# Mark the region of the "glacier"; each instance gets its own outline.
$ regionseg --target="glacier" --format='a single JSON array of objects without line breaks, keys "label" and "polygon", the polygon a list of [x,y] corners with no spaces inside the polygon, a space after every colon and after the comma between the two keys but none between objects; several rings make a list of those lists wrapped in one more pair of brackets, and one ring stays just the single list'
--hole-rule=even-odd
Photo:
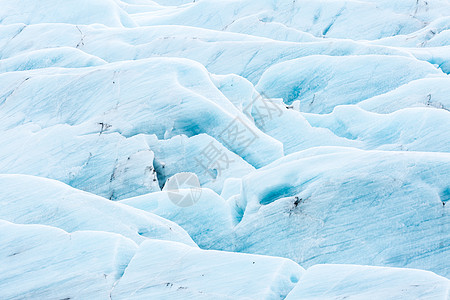
[{"label": "glacier", "polygon": [[450,299],[450,0],[167,0],[0,1],[0,299],[288,299]]}]

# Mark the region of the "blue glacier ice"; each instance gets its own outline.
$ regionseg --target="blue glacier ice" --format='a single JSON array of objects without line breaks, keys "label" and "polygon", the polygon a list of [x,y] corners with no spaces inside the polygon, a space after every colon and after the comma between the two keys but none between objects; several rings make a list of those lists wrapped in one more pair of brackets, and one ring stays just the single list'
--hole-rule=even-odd
[{"label": "blue glacier ice", "polygon": [[82,0],[0,1],[0,299],[144,299],[271,299],[393,299],[450,299],[450,0]]}]

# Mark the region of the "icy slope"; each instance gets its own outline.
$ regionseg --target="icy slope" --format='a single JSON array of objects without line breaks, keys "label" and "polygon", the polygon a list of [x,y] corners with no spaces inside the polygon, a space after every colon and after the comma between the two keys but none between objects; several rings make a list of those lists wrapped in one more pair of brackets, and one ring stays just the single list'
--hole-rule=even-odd
[{"label": "icy slope", "polygon": [[[176,174],[182,172],[190,172],[198,174],[199,182],[203,187],[210,188],[219,193],[222,189],[226,179],[232,177],[243,177],[256,169],[239,156],[229,150],[215,139],[206,134],[200,134],[189,138],[183,135],[175,136],[171,139],[159,140],[154,136],[146,136],[146,141],[154,153],[156,158],[154,161],[155,169],[160,183],[165,183],[167,179]],[[218,163],[217,170],[213,167],[201,162],[199,158],[208,147],[212,147],[220,152],[227,167],[222,169]]]},{"label": "icy slope", "polygon": [[116,234],[101,232],[80,231],[69,234],[57,228],[39,225],[21,225],[0,221],[0,256],[7,267],[1,266],[0,281],[2,299],[38,298],[43,299],[189,299],[281,299],[307,299],[311,298],[332,299],[339,295],[363,299],[368,296],[391,297],[395,299],[446,299],[449,288],[449,280],[424,271],[404,269],[379,268],[339,265],[319,265],[305,271],[293,262],[280,258],[202,250],[174,242],[156,240],[146,241],[139,247],[130,240]]},{"label": "icy slope", "polygon": [[[237,241],[233,232],[236,221],[232,214],[230,205],[221,197],[211,190],[203,188],[199,192],[195,205],[187,207],[179,207],[171,201],[171,194],[167,191],[163,191],[123,200],[120,202],[130,206],[149,212],[156,214],[177,223],[185,229],[196,243],[202,248],[213,249],[218,249],[230,251],[234,250]],[[188,196],[192,193],[190,189],[181,189],[177,192],[183,196]]]},{"label": "icy slope", "polygon": [[0,255],[2,263],[0,267],[0,298],[7,299],[108,299],[113,285],[121,276],[138,247],[134,242],[120,235],[102,232],[78,231],[70,234],[58,228],[39,225],[18,225],[4,221],[0,221]]},{"label": "icy slope", "polygon": [[134,241],[140,243],[148,238],[178,241],[192,246],[196,246],[185,231],[176,224],[156,215],[113,202],[98,196],[74,189],[57,181],[26,175],[0,175],[0,188],[3,192],[0,197],[0,219],[20,224],[41,224],[60,228],[68,232],[75,232],[81,230],[91,230],[117,233]]},{"label": "icy slope", "polygon": [[[206,133],[223,143],[229,142],[228,147],[254,166],[260,167],[282,156],[282,144],[258,130],[214,85],[205,69],[200,64],[184,59],[152,58],[130,62],[120,62],[97,67],[70,69],[51,69],[6,73],[0,74],[0,79],[8,83],[0,87],[3,121],[0,128],[11,128],[18,125],[31,122],[45,128],[57,124],[79,125],[84,123],[97,124],[97,131],[117,132],[127,138],[140,133],[156,134],[160,138],[168,138],[180,134],[190,136]],[[246,139],[254,141],[251,145],[241,144],[226,138],[224,133],[235,118],[239,118],[240,131],[245,130]],[[41,86],[55,85],[55,89],[42,89]],[[87,99],[97,99],[94,101],[84,101]]]},{"label": "icy slope", "polygon": [[[191,248],[185,245],[171,242],[149,241],[142,244],[133,258],[111,294],[112,299],[247,299],[283,299],[297,283],[303,272],[302,268],[290,260],[278,258],[213,251],[208,251]],[[152,278],[151,282],[147,278]]]},{"label": "icy slope", "polygon": [[0,299],[372,299],[449,299],[450,275],[450,203],[450,2],[446,0],[261,0],[182,0],[0,1],[0,290]]},{"label": "icy slope", "polygon": [[[78,126],[58,125],[43,129],[38,126],[20,126],[4,131],[0,139],[3,146],[0,150],[0,173],[18,173],[43,176],[61,181],[79,189],[94,193],[103,197],[113,200],[130,197],[160,190],[156,173],[153,166],[154,154],[142,136],[127,138],[117,133],[107,134],[102,133],[109,129],[107,123],[96,123],[92,122],[86,126]],[[22,139],[14,139],[19,135]],[[11,149],[16,149],[12,154]]]},{"label": "icy slope", "polygon": [[[171,24],[194,26],[220,30],[227,30],[234,31],[236,27],[239,32],[254,34],[256,30],[251,30],[259,25],[263,33],[272,32],[280,26],[284,30],[288,29],[309,32],[318,37],[331,37],[361,39],[376,39],[388,36],[416,31],[421,28],[422,23],[418,20],[405,14],[399,14],[372,3],[360,1],[335,1],[325,0],[315,1],[265,0],[256,2],[249,0],[242,1],[232,0],[219,2],[212,0],[204,0],[182,7],[176,11],[168,9],[160,11],[148,12],[132,15],[133,19],[140,25]],[[216,11],[220,11],[220,17],[215,17]],[[272,38],[278,37],[273,33],[268,36]],[[381,13],[384,18],[376,18]],[[269,23],[264,28],[260,24]],[[250,31],[244,30],[250,27]]]},{"label": "icy slope", "polygon": [[263,253],[288,257],[306,266],[324,262],[364,264],[418,268],[431,270],[445,276],[449,275],[445,257],[449,256],[450,246],[448,233],[450,226],[446,203],[449,199],[449,184],[447,175],[450,167],[450,157],[448,153],[375,152],[340,149],[319,149],[315,151],[308,150],[287,157],[243,179],[242,192],[236,203],[238,210],[244,211],[242,220],[236,228],[238,236],[242,237],[241,251]]},{"label": "icy slope", "polygon": [[152,57],[180,57],[187,58],[200,62],[211,72],[218,74],[238,74],[256,83],[264,70],[275,63],[315,54],[340,56],[374,54],[412,56],[406,49],[398,49],[347,40],[338,41],[331,39],[319,39],[313,42],[297,43],[278,41],[240,34],[220,32],[191,27],[162,25],[133,28],[110,28],[102,26],[92,26],[61,24],[46,24],[27,25],[17,24],[6,26],[0,26],[0,43],[3,49],[1,55],[2,59],[33,51],[51,48],[68,47],[76,48],[109,62],[140,59]]},{"label": "icy slope", "polygon": [[408,58],[393,56],[371,56],[348,56],[344,57],[328,56],[310,56],[277,64],[268,69],[262,76],[256,88],[270,98],[283,98],[285,103],[290,104],[296,100],[306,104],[302,106],[302,111],[317,113],[330,113],[335,106],[345,104],[355,104],[365,99],[385,93],[413,80],[433,76],[445,75],[429,64]]},{"label": "icy slope", "polygon": [[442,78],[426,78],[412,81],[396,89],[384,94],[367,99],[359,103],[358,105],[367,111],[371,111],[379,113],[389,113],[403,108],[412,107],[429,107],[440,108],[448,111],[450,108],[450,100],[448,96],[450,93],[450,78],[446,77]]},{"label": "icy slope", "polygon": [[302,284],[298,284],[286,299],[288,300],[297,299],[321,299],[325,300],[330,299],[349,299],[353,300],[360,299],[419,299],[423,300],[444,299],[448,298],[450,292],[448,279],[436,275],[430,272],[408,269],[385,268],[349,265],[318,265],[308,269],[306,273],[301,277]]},{"label": "icy slope", "polygon": [[390,114],[381,114],[371,113],[354,106],[339,106],[330,114],[321,115],[315,114],[308,114],[304,115],[311,126],[322,128],[326,128],[333,132],[335,135],[349,139],[355,142],[353,146],[365,149],[396,150],[413,151],[446,152],[450,152],[450,132],[446,129],[450,128],[450,123],[449,112],[443,109],[437,111],[429,109],[417,108],[409,108],[400,110]]},{"label": "icy slope", "polygon": [[0,220],[0,257],[3,263],[0,267],[0,298],[5,299],[184,299],[210,299],[214,297],[221,299],[266,299],[283,299],[293,288],[303,273],[303,269],[288,259],[202,250],[179,243],[156,240],[145,242],[139,247],[132,241],[118,234],[90,231],[79,231],[69,234],[63,230],[52,227],[39,225],[18,225]]},{"label": "icy slope", "polygon": [[354,299],[366,299],[370,297],[390,297],[394,299],[447,299],[450,286],[449,280],[428,272],[409,269],[378,268],[346,265],[318,265],[305,271],[293,262],[280,258],[202,250],[174,242],[155,240],[146,241],[139,247],[130,240],[116,234],[90,231],[80,231],[69,234],[57,228],[39,225],[21,225],[0,221],[0,256],[4,263],[0,268],[0,295],[2,299],[19,299],[28,298],[51,299],[220,299],[285,299],[334,299],[339,296]]},{"label": "icy slope", "polygon": [[6,0],[0,1],[2,9],[0,16],[0,24],[5,25],[19,23],[29,24],[46,23],[92,24],[102,24],[113,27],[133,27],[135,24],[128,14],[127,14],[118,6],[114,0],[97,0],[93,1],[85,0],[66,0],[62,6],[56,0],[47,0],[43,2],[38,2],[30,0],[24,0],[17,2],[13,2]]},{"label": "icy slope", "polygon": [[[232,242],[232,250],[237,251],[288,257],[304,266],[309,266],[320,263],[347,263],[416,268],[430,270],[445,276],[449,275],[447,265],[442,263],[450,252],[449,224],[446,203],[450,199],[448,179],[442,176],[450,171],[450,156],[446,153],[360,151],[349,148],[316,148],[290,155],[242,178],[242,187],[237,191],[228,193],[228,201],[207,191],[203,191],[198,202],[194,206],[187,208],[176,207],[165,192],[156,193],[121,201],[131,206],[161,215],[183,226],[198,244],[205,248],[229,250]],[[232,221],[236,226],[229,228]]]}]

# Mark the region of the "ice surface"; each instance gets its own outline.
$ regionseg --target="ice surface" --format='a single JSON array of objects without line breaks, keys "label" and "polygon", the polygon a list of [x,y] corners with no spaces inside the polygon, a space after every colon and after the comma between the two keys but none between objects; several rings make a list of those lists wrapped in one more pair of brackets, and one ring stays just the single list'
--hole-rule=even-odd
[{"label": "ice surface", "polygon": [[76,0],[0,1],[0,299],[345,299],[449,299],[449,274],[450,235],[450,154],[450,2],[446,0],[221,0]]},{"label": "ice surface", "polygon": [[149,238],[166,239],[184,243],[195,246],[188,234],[176,224],[151,213],[146,212],[118,203],[113,202],[98,196],[75,189],[57,181],[26,175],[0,175],[0,188],[2,192],[0,199],[0,219],[20,224],[41,224],[60,228],[68,232],[75,232],[81,230],[90,230],[110,232],[120,234],[139,243]]},{"label": "ice surface", "polygon": [[41,225],[18,225],[0,220],[0,256],[2,263],[0,267],[0,299],[109,299],[110,292],[114,284],[122,275],[129,262],[137,250],[137,245],[132,241],[120,235],[111,233],[101,232],[78,231],[70,234],[60,229]]},{"label": "ice surface", "polygon": [[403,109],[390,114],[379,114],[368,112],[355,106],[340,106],[336,107],[333,113],[325,115],[311,114],[306,114],[305,117],[313,127],[327,128],[336,135],[354,141],[354,147],[366,149],[394,150],[413,151],[450,152],[450,132],[446,129],[450,128],[450,112],[444,109],[438,109],[432,108],[431,100],[427,105],[431,108],[413,108]]},{"label": "ice surface", "polygon": [[302,111],[316,113],[330,113],[335,106],[345,104],[356,104],[368,98],[385,93],[411,81],[433,75],[444,77],[444,74],[429,64],[405,57],[366,55],[368,56],[348,56],[344,57],[328,56],[310,56],[277,64],[269,68],[262,76],[256,88],[270,98],[283,98],[285,103],[290,104],[296,100],[300,100]]},{"label": "ice surface", "polygon": [[242,220],[235,228],[240,251],[288,257],[306,267],[320,263],[346,263],[419,268],[433,271],[447,277],[449,269],[445,257],[449,255],[450,246],[448,206],[442,205],[448,201],[450,188],[447,175],[450,167],[450,157],[448,153],[362,151],[349,148],[319,148],[292,154],[243,178],[241,195],[236,204],[243,212]]},{"label": "ice surface", "polygon": [[98,25],[40,24],[25,26],[20,24],[5,26],[0,26],[0,43],[3,47],[1,58],[7,58],[22,53],[40,49],[64,47],[74,47],[109,62],[140,59],[152,57],[179,57],[191,59],[200,62],[211,72],[215,74],[227,75],[232,73],[245,77],[255,84],[266,69],[275,63],[311,55],[331,55],[336,56],[373,54],[386,55],[397,55],[411,57],[410,53],[404,49],[388,47],[347,40],[319,39],[315,42],[296,43],[279,41],[240,34],[183,26],[162,25],[132,28],[108,28]]},{"label": "ice surface", "polygon": [[52,299],[184,299],[188,297],[198,299],[210,299],[214,297],[225,299],[282,299],[292,290],[304,271],[300,266],[288,259],[214,251],[206,251],[180,243],[157,240],[146,241],[138,248],[134,242],[117,234],[89,231],[79,231],[69,234],[63,230],[52,227],[39,225],[19,225],[0,220],[0,256],[3,262],[0,268],[0,298],[5,299],[18,299],[29,298]]},{"label": "ice surface", "polygon": [[[204,248],[230,250],[288,257],[306,266],[327,262],[379,265],[427,269],[448,277],[448,266],[442,263],[450,250],[449,221],[447,207],[442,205],[448,201],[449,181],[441,176],[450,170],[450,157],[445,153],[361,151],[350,148],[317,148],[290,155],[243,178],[240,193],[228,192],[228,202],[209,191],[203,190],[199,200],[193,207],[181,208],[170,202],[167,192],[155,193],[123,201],[123,203],[158,214],[176,222],[186,229],[196,242]],[[377,216],[374,223],[371,216]]]},{"label": "ice surface", "polygon": [[396,299],[419,299],[423,300],[444,299],[448,298],[450,290],[450,280],[425,271],[410,269],[403,269],[380,267],[374,267],[351,265],[317,265],[308,269],[301,278],[301,281],[285,300],[302,299],[349,299],[353,300],[360,299]]},{"label": "ice surface", "polygon": [[[133,15],[133,19],[140,25],[172,24],[193,26],[219,30],[232,30],[237,27],[242,32],[247,26],[252,29],[262,23],[269,23],[269,25],[283,25],[287,28],[310,32],[318,37],[331,37],[361,39],[373,39],[405,33],[413,32],[423,27],[423,23],[408,14],[399,14],[371,3],[360,1],[338,1],[326,0],[314,1],[300,0],[296,1],[286,0],[267,0],[255,2],[250,0],[241,1],[237,0],[220,1],[208,0],[202,0],[180,8],[175,11],[169,9],[160,11],[142,13]],[[265,26],[259,32],[267,33],[271,31],[271,26]],[[253,19],[252,26],[248,25],[250,16],[258,17]],[[255,34],[255,30],[243,32]],[[381,14],[384,18],[377,18]],[[278,37],[272,33],[271,37]],[[443,7],[448,8],[448,3]],[[220,12],[217,17],[216,11]]]},{"label": "ice surface", "polygon": [[[111,200],[122,199],[160,190],[157,175],[153,165],[154,155],[142,135],[126,138],[118,133],[107,134],[110,125],[106,122],[90,122],[84,126],[55,125],[41,130],[39,126],[26,125],[17,127],[4,131],[0,139],[1,146],[0,151],[0,172],[9,174],[20,173],[46,177],[58,180],[85,191],[91,192]],[[18,135],[22,139],[15,139]],[[12,148],[16,150],[11,153]]]},{"label": "ice surface", "polygon": [[[58,124],[80,125],[86,122],[93,124],[107,124],[108,132],[117,132],[127,137],[142,133],[156,134],[161,139],[183,134],[190,136],[206,133],[227,145],[229,149],[238,154],[252,165],[259,167],[275,160],[283,155],[282,144],[259,130],[218,90],[212,82],[207,71],[200,64],[184,59],[154,58],[131,62],[120,62],[97,67],[59,70],[50,69],[22,72],[12,79],[9,73],[0,74],[0,80],[4,77],[7,82],[13,80],[8,85],[0,87],[3,121],[0,128],[10,128],[19,124],[34,123],[42,127],[47,127]],[[250,146],[227,133],[230,126],[244,132],[245,140],[254,141]],[[42,89],[41,86],[54,85],[55,89]],[[84,101],[95,97],[96,101]]]},{"label": "ice surface", "polygon": [[70,234],[58,228],[40,225],[20,225],[0,220],[0,256],[3,262],[0,268],[0,296],[4,299],[40,298],[45,299],[208,299],[212,297],[220,299],[285,299],[334,299],[339,296],[354,299],[366,299],[370,297],[381,297],[385,299],[448,299],[449,280],[429,272],[418,270],[342,265],[317,265],[306,271],[290,260],[281,258],[203,250],[174,242],[158,240],[147,240],[138,247],[134,242],[118,234],[89,231],[78,231]]},{"label": "ice surface", "polygon": [[[154,163],[158,178],[160,183],[165,183],[168,178],[180,172],[192,172],[198,175],[200,183],[203,187],[210,188],[220,194],[225,180],[232,176],[241,177],[252,172],[255,168],[210,136],[205,134],[200,134],[189,138],[183,135],[173,137],[166,140],[159,140],[154,136],[147,136],[146,141],[155,154],[155,159]],[[214,156],[219,155],[221,161],[217,163],[211,162],[211,151]]]},{"label": "ice surface", "polygon": [[0,60],[0,73],[15,71],[20,71],[27,70],[50,67],[64,67],[69,68],[86,67],[102,65],[106,62],[99,58],[88,54],[75,48],[67,47],[60,47],[62,48],[42,49],[21,54],[6,59]]},{"label": "ice surface", "polygon": [[450,78],[426,78],[413,81],[387,93],[364,100],[358,104],[361,107],[366,110],[381,113],[389,113],[403,108],[412,107],[430,107],[449,110],[450,108],[450,101],[448,96],[450,93]]},{"label": "ice surface", "polygon": [[292,261],[286,259],[253,255],[201,250],[178,243],[154,240],[143,243],[131,261],[122,277],[115,287],[112,293],[112,299],[214,299],[283,299],[290,291],[298,281],[304,270]]},{"label": "ice surface", "polygon": [[382,39],[372,42],[378,44],[402,47],[409,47],[413,48],[416,47],[418,48],[432,46],[444,46],[449,44],[445,37],[448,36],[448,31],[450,28],[450,18],[448,16],[439,18],[431,22],[425,27],[413,33],[405,35],[398,35]]},{"label": "ice surface", "polygon": [[0,3],[2,10],[0,16],[0,23],[5,25],[19,23],[29,24],[46,23],[92,24],[103,24],[108,26],[119,27],[125,26],[130,27],[137,26],[134,22],[117,4],[114,0],[97,0],[93,1],[85,0],[65,0],[64,4],[60,5],[57,0],[46,0],[38,2],[31,0],[14,1],[2,0]]},{"label": "ice surface", "polygon": [[197,191],[193,191],[189,189],[179,189],[176,193],[184,197],[193,197],[195,204],[188,207],[181,207],[176,205],[170,192],[164,191],[141,196],[124,200],[121,203],[159,215],[178,224],[185,229],[196,243],[202,248],[211,249],[234,250],[236,241],[233,234],[234,222],[229,204],[221,197],[211,190],[203,188]]}]

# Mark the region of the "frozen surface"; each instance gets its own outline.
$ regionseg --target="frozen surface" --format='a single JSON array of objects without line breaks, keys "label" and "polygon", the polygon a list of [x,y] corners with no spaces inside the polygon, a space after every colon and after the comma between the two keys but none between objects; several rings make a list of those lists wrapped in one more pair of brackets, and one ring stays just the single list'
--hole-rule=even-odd
[{"label": "frozen surface", "polygon": [[242,219],[235,229],[240,244],[238,250],[246,252],[259,253],[288,257],[306,267],[319,263],[347,263],[416,268],[430,270],[447,277],[449,270],[446,260],[450,250],[449,221],[448,204],[450,187],[448,177],[442,175],[450,172],[450,154],[444,153],[363,151],[346,148],[318,148],[292,154],[254,173],[243,178],[241,195],[235,202],[238,210],[243,211]]},{"label": "frozen surface", "polygon": [[319,39],[313,42],[298,43],[279,41],[246,35],[191,27],[167,25],[160,25],[132,28],[107,28],[97,25],[45,24],[38,24],[26,26],[21,23],[7,26],[0,26],[0,43],[3,49],[0,54],[3,59],[36,50],[50,48],[69,47],[76,48],[109,62],[140,59],[152,57],[178,57],[191,59],[200,62],[212,73],[226,75],[232,73],[243,76],[255,84],[263,72],[272,65],[279,62],[311,55],[331,55],[336,56],[373,54],[411,56],[407,50],[370,44],[349,40],[336,41],[332,39]]},{"label": "frozen surface", "polygon": [[0,269],[0,298],[5,299],[22,299],[26,298],[55,299],[208,299],[215,296],[221,299],[282,299],[290,292],[304,272],[303,268],[288,259],[281,258],[203,250],[180,243],[154,240],[142,243],[140,248],[132,241],[118,234],[90,231],[78,231],[70,234],[58,228],[40,225],[19,225],[0,220],[0,255],[2,262]]},{"label": "frozen surface", "polygon": [[[81,190],[91,192],[111,200],[121,199],[160,190],[156,172],[153,165],[154,155],[142,135],[126,138],[118,133],[104,134],[109,130],[107,122],[90,122],[84,126],[57,125],[40,130],[39,126],[24,125],[3,131],[0,141],[2,145],[0,149],[0,172],[12,174],[19,173],[47,177],[61,181]],[[15,136],[22,136],[16,140]],[[12,154],[11,149],[16,149]]]},{"label": "frozen surface", "polygon": [[449,299],[448,283],[450,247],[450,76],[450,2],[446,0],[120,0],[0,1],[0,299],[316,299]]},{"label": "frozen surface", "polygon": [[101,232],[78,231],[70,234],[60,229],[41,225],[18,225],[0,220],[0,256],[2,263],[0,267],[0,298],[7,299],[107,299],[114,284],[122,275],[129,262],[137,250],[137,245],[132,241],[117,234]]},{"label": "frozen surface", "polygon": [[64,67],[69,68],[86,67],[102,65],[106,62],[99,58],[88,54],[76,48],[66,47],[68,48],[60,47],[62,48],[41,49],[20,54],[19,55],[4,59],[0,61],[0,73],[15,71],[20,71],[43,68],[50,67]]},{"label": "frozen surface", "polygon": [[446,130],[450,127],[450,112],[445,109],[437,109],[430,104],[425,108],[411,108],[399,110],[389,114],[378,114],[369,112],[354,106],[339,106],[330,114],[323,115],[313,114],[304,114],[311,126],[329,129],[336,135],[347,139],[353,141],[353,146],[365,149],[369,149],[413,151],[446,152],[450,152],[450,131]]},{"label": "frozen surface", "polygon": [[136,26],[134,22],[117,4],[114,0],[97,0],[93,1],[85,0],[66,0],[62,6],[55,0],[45,0],[41,2],[30,0],[14,1],[2,0],[0,3],[2,10],[0,14],[0,24],[5,25],[19,23],[29,24],[46,23],[92,24],[98,23],[114,27],[123,27],[121,26],[131,27]]},{"label": "frozen surface", "polygon": [[[203,190],[197,203],[190,208],[180,208],[171,203],[166,191],[121,201],[126,204],[158,214],[178,223],[187,230],[196,242],[203,248],[229,250],[288,257],[307,267],[319,263],[349,263],[427,269],[448,277],[448,266],[444,261],[450,250],[448,203],[449,197],[449,183],[447,178],[440,175],[449,172],[450,160],[448,153],[363,151],[350,148],[316,148],[290,155],[244,177],[240,191],[226,191],[228,201],[207,190]],[[377,222],[372,221],[375,215]]]},{"label": "frozen surface", "polygon": [[[159,140],[154,136],[147,136],[146,140],[152,150],[155,154],[155,167],[160,183],[165,183],[168,178],[180,172],[190,172],[198,174],[200,184],[204,187],[210,188],[219,193],[222,189],[225,180],[231,176],[243,177],[256,169],[239,156],[229,150],[223,145],[209,135],[204,134],[200,134],[189,138],[183,135],[176,136],[170,139],[164,140]],[[218,163],[212,158],[217,156],[221,159]]]},{"label": "frozen surface", "polygon": [[357,105],[366,110],[381,113],[389,113],[403,108],[412,107],[432,107],[446,110],[450,110],[450,101],[448,96],[450,93],[450,78],[428,78],[412,81],[389,92],[384,94],[367,99]]},{"label": "frozen surface", "polygon": [[412,269],[403,269],[380,267],[374,267],[351,265],[317,265],[308,269],[301,278],[301,281],[285,300],[302,299],[321,299],[325,300],[330,299],[382,299],[403,300],[422,299],[420,300],[446,299],[449,297],[450,289],[450,280],[425,271]]},{"label": "frozen surface", "polygon": [[284,299],[298,281],[304,270],[292,261],[286,259],[253,255],[201,250],[173,242],[149,241],[142,244],[112,292],[112,299],[118,298],[125,299],[252,299]]},{"label": "frozen surface", "polygon": [[180,207],[174,204],[171,197],[170,192],[164,191],[141,196],[124,200],[120,202],[136,208],[151,212],[175,222],[185,229],[201,248],[228,250],[233,250],[235,246],[235,241],[233,233],[234,221],[231,212],[231,208],[225,200],[211,190],[204,188],[194,192],[189,189],[180,189],[177,193],[185,197],[195,197],[195,204],[189,207]]},{"label": "frozen surface", "polygon": [[81,230],[91,230],[111,232],[120,234],[139,243],[149,238],[166,239],[184,243],[195,246],[188,234],[176,224],[151,213],[147,213],[122,204],[113,202],[98,196],[77,190],[57,181],[26,175],[0,175],[0,188],[2,192],[0,199],[0,219],[21,224],[41,224],[60,228],[68,232],[73,232]]},{"label": "frozen surface", "polygon": [[[0,88],[3,121],[0,128],[11,128],[20,124],[34,123],[44,128],[59,124],[79,125],[86,123],[103,125],[97,129],[99,133],[104,131],[117,132],[126,137],[142,133],[156,134],[161,139],[183,134],[190,136],[206,133],[223,143],[227,143],[228,147],[252,165],[259,167],[281,157],[283,152],[281,143],[262,132],[235,107],[215,86],[203,66],[190,60],[182,59],[153,58],[144,60],[129,62],[120,62],[97,67],[54,70],[55,69],[36,70],[11,74],[7,73],[0,74],[0,79],[7,83]],[[237,121],[238,131],[244,131],[245,139],[254,141],[251,145],[243,144],[233,136],[229,137],[227,130],[232,123]],[[40,88],[43,86],[55,86],[55,89]],[[85,99],[96,99],[96,101],[85,101]]]},{"label": "frozen surface", "polygon": [[[405,14],[399,14],[371,3],[360,1],[333,1],[329,0],[313,1],[267,0],[256,2],[249,0],[242,1],[234,0],[224,1],[202,0],[183,7],[175,11],[167,9],[133,15],[133,19],[140,25],[171,24],[186,25],[221,30],[227,30],[234,31],[236,27],[240,32],[255,33],[252,29],[262,23],[267,25],[258,31],[273,38],[279,37],[273,33],[273,28],[280,27],[286,32],[292,30],[307,31],[318,37],[333,37],[359,39],[375,39],[415,31],[422,28],[424,24],[414,18]],[[377,18],[381,13],[384,18]],[[447,11],[449,4],[445,2]],[[216,11],[220,12],[218,17]]]},{"label": "frozen surface", "polygon": [[310,56],[277,64],[269,68],[262,76],[256,88],[268,97],[275,98],[283,98],[285,103],[290,104],[296,100],[300,100],[302,111],[316,113],[330,113],[336,105],[349,104],[354,104],[371,97],[385,93],[413,80],[422,78],[432,75],[445,76],[430,64],[408,58],[392,56],[368,56],[348,56],[344,57],[326,56]]}]

